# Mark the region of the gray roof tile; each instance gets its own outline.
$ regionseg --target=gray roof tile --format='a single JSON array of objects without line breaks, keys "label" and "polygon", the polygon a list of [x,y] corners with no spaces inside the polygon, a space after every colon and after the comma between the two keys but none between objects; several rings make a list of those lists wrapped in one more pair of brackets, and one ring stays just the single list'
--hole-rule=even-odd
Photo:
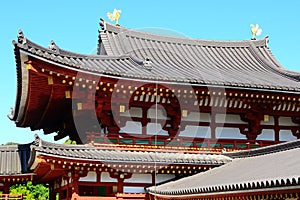
[{"label": "gray roof tile", "polygon": [[30,146],[29,144],[27,145],[1,145],[0,148],[0,177],[3,176],[12,176],[27,175],[25,174],[30,172],[27,169],[27,163],[29,159],[30,153]]},{"label": "gray roof tile", "polygon": [[296,141],[291,141],[274,145],[264,147],[260,148],[247,150],[235,152],[229,152],[222,154],[233,158],[241,158],[258,156],[267,154],[279,152],[288,150],[296,148],[300,148],[300,140],[294,140]]},{"label": "gray roof tile", "polygon": [[256,151],[257,155],[250,151],[245,151],[245,153],[249,153],[251,157],[246,156],[239,158],[233,159],[233,161],[221,166],[205,172],[201,173],[175,181],[169,182],[156,187],[147,188],[149,192],[154,194],[169,195],[187,195],[224,192],[234,190],[237,192],[240,190],[245,190],[262,189],[266,187],[270,188],[275,187],[296,186],[300,187],[300,171],[299,173],[300,163],[300,140],[295,141],[260,149],[252,150]]}]

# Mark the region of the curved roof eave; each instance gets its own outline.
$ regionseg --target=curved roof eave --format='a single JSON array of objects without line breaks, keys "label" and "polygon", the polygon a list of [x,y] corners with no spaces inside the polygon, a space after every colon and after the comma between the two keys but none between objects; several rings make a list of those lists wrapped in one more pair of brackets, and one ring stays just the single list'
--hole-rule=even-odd
[{"label": "curved roof eave", "polygon": [[[120,55],[92,55],[80,54],[67,51],[58,48],[54,42],[47,48],[42,47],[32,42],[23,36],[25,38],[24,42],[13,42],[16,48],[17,49],[31,56],[37,57],[46,61],[70,69],[92,74],[111,77],[116,77],[122,79],[127,79],[135,81],[150,82],[165,82],[169,84],[187,84],[209,86],[213,87],[232,88],[269,91],[298,93],[300,90],[300,84],[296,80],[283,76],[277,72],[273,72],[276,76],[276,78],[282,78],[284,83],[285,84],[271,85],[265,85],[262,83],[255,83],[254,80],[249,82],[242,82],[240,81],[232,82],[232,79],[228,81],[225,76],[220,78],[224,80],[210,80],[208,79],[202,80],[202,75],[189,78],[187,74],[182,77],[179,77],[186,69],[175,68],[173,69],[179,71],[172,76],[172,70],[167,69],[168,74],[163,68],[160,63],[153,63],[152,70],[145,67],[145,59],[131,53],[127,53]],[[236,41],[235,44],[240,43],[249,45],[247,48],[253,48],[253,46],[265,46],[265,39],[254,41]],[[261,62],[264,66],[268,64],[266,60],[259,61],[251,60],[251,62]],[[215,79],[223,75],[220,71],[218,75],[214,75]],[[230,69],[229,67],[227,74],[231,76]],[[79,65],[75,60],[80,60],[81,65]],[[113,67],[113,66],[123,65],[117,68]],[[252,52],[239,52],[242,54]],[[251,56],[251,59],[255,59],[255,56]],[[110,62],[110,66],[106,65]],[[118,26],[117,29],[121,29]],[[233,42],[227,42],[231,44]],[[249,78],[253,78],[250,75]],[[91,62],[93,66],[91,67]]]},{"label": "curved roof eave", "polygon": [[15,107],[11,109],[11,113],[8,116],[9,119],[15,121],[16,123],[21,122],[24,116],[24,112],[26,104],[27,95],[28,87],[27,89],[28,79],[28,71],[26,70],[25,63],[23,62],[27,61],[28,57],[26,54],[24,54],[20,53],[20,48],[17,46],[15,41],[13,41],[15,48],[14,48],[16,64],[17,78],[17,92],[15,104]]},{"label": "curved roof eave", "polygon": [[276,88],[275,86],[271,87],[264,87],[260,85],[249,87],[249,85],[247,84],[236,84],[238,83],[229,84],[225,82],[212,82],[214,83],[206,82],[202,82],[192,81],[192,82],[180,80],[174,81],[174,79],[172,80],[165,80],[167,79],[162,80],[154,77],[138,76],[114,73],[113,71],[108,71],[98,72],[90,70],[86,70],[79,68],[74,68],[74,67],[63,64],[58,63],[52,60],[49,60],[30,53],[28,52],[22,52],[29,56],[35,57],[47,62],[60,66],[64,68],[92,75],[105,77],[110,78],[116,78],[118,79],[132,81],[148,83],[154,83],[170,85],[185,85],[189,84],[192,86],[202,86],[212,88],[221,88],[245,90],[260,91],[267,91],[279,93],[283,93],[300,94],[300,88],[286,88],[280,87]]}]

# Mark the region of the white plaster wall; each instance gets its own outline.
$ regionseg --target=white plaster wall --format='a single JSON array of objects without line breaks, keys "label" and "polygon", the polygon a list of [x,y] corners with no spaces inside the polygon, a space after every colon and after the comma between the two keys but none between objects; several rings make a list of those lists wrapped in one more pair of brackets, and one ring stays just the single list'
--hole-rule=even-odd
[{"label": "white plaster wall", "polygon": [[279,125],[292,126],[297,126],[297,124],[293,123],[290,117],[279,117]]},{"label": "white plaster wall", "polygon": [[227,123],[242,124],[246,124],[248,123],[241,120],[239,115],[229,114],[216,114],[216,122],[219,123]]},{"label": "white plaster wall", "polygon": [[156,182],[157,184],[162,182],[165,181],[175,178],[175,175],[173,174],[157,174],[156,178]]},{"label": "white plaster wall", "polygon": [[246,139],[246,136],[240,133],[240,130],[238,128],[222,127],[217,127],[215,131],[216,137],[216,138],[231,139]]},{"label": "white plaster wall", "polygon": [[192,112],[188,114],[187,117],[182,117],[181,120],[184,121],[194,121],[199,122],[200,120],[200,113]]},{"label": "white plaster wall", "polygon": [[[167,119],[169,119],[170,118],[166,117],[166,112],[164,108],[160,105],[158,105],[157,114],[156,116],[156,110],[154,106],[154,108],[150,108],[147,113],[147,117],[152,119],[151,120],[147,125],[147,134],[152,135],[158,134],[159,135],[168,135],[168,132],[163,130],[162,127],[161,123],[157,123],[157,127],[155,121],[157,115],[157,119],[164,120],[166,121],[162,121],[162,124],[165,124]],[[130,121],[127,121],[124,127],[121,127],[120,133],[126,133],[141,134],[142,132],[142,125],[140,122],[136,122],[132,121],[128,120]],[[121,116],[133,117],[137,117],[141,118],[142,116],[142,109],[140,108],[132,107],[130,110],[123,113],[120,113]]]},{"label": "white plaster wall", "polygon": [[211,131],[210,127],[200,126],[186,126],[185,130],[180,132],[180,134],[179,135],[183,137],[202,138],[210,138],[211,136]]},{"label": "white plaster wall", "polygon": [[157,119],[167,119],[166,111],[161,105],[157,105],[157,110],[156,112],[156,107],[155,105],[153,106],[149,109],[148,108],[147,117],[152,119],[156,119],[157,116]]},{"label": "white plaster wall", "polygon": [[117,179],[114,179],[110,177],[108,172],[102,172],[101,175],[100,179],[102,183],[103,182],[117,182]]},{"label": "white plaster wall", "polygon": [[291,131],[289,130],[280,130],[279,133],[279,140],[282,141],[290,141],[298,139],[294,136],[293,136]]},{"label": "white plaster wall", "polygon": [[133,174],[131,178],[129,179],[125,179],[124,182],[127,183],[152,183],[152,175],[150,174]]},{"label": "white plaster wall", "polygon": [[144,187],[136,187],[124,186],[123,191],[124,189],[124,193],[145,193],[145,191]]},{"label": "white plaster wall", "polygon": [[121,113],[120,112],[120,116],[133,117],[140,117],[141,119],[142,115],[142,108],[135,107],[131,107],[130,110],[126,110],[125,112]]},{"label": "white plaster wall", "polygon": [[147,134],[150,135],[155,135],[155,134],[159,135],[163,135],[167,136],[168,134],[168,132],[162,129],[162,127],[160,123],[148,123],[147,126]]},{"label": "white plaster wall", "polygon": [[126,133],[141,134],[142,132],[142,126],[140,122],[128,121],[127,121],[125,126],[120,129],[120,133]]},{"label": "white plaster wall", "polygon": [[182,121],[193,121],[200,122],[198,121],[205,122],[209,122],[211,121],[210,117],[210,113],[193,112],[192,112],[190,112],[187,117],[182,117]]},{"label": "white plaster wall", "polygon": [[274,130],[268,129],[263,129],[261,134],[259,136],[258,134],[257,140],[275,140],[275,134]]},{"label": "white plaster wall", "polygon": [[96,182],[97,180],[97,176],[96,172],[94,172],[90,171],[90,173],[89,171],[86,177],[80,177],[79,181],[88,182]]}]

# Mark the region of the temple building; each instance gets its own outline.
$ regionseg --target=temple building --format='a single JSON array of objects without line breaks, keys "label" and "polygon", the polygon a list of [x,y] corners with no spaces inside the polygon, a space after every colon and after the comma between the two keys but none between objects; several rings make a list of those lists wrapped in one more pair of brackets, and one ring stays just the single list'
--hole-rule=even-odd
[{"label": "temple building", "polygon": [[[265,171],[271,171],[277,159],[299,167],[298,159],[287,161],[287,157],[295,154],[299,150],[300,128],[300,73],[287,70],[276,60],[268,46],[268,38],[234,41],[205,40],[161,35],[134,30],[111,24],[101,19],[100,24],[97,55],[78,54],[61,49],[53,40],[47,49],[31,41],[19,30],[17,41],[13,41],[17,72],[17,94],[15,106],[9,117],[19,127],[29,127],[32,131],[43,130],[44,134],[56,133],[55,140],[68,137],[79,145],[56,144],[41,140],[37,135],[32,143],[25,145],[27,157],[22,159],[22,167],[35,183],[48,183],[50,190],[50,200],[54,200],[57,193],[61,199],[112,199],[174,199],[261,198],[298,198],[300,173],[295,170],[285,174],[285,164],[277,168],[281,173],[271,172],[264,176]],[[257,167],[268,161],[264,167]],[[256,174],[258,179],[251,179]]]}]

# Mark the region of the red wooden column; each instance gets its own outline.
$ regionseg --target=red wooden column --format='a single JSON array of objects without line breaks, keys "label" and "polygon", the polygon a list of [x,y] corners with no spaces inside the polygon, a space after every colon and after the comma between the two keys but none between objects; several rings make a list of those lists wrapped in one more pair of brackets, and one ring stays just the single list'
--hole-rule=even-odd
[{"label": "red wooden column", "polygon": [[117,193],[123,193],[124,189],[123,187],[124,181],[124,177],[121,177],[121,174],[120,177],[118,179],[117,189]]},{"label": "red wooden column", "polygon": [[147,115],[148,108],[142,107],[142,118],[141,122],[142,126],[142,135],[147,135],[147,126],[148,122]]},{"label": "red wooden column", "polygon": [[275,140],[277,142],[279,142],[279,138],[280,140],[279,135],[280,130],[279,125],[279,116],[274,116],[274,126]]},{"label": "red wooden column", "polygon": [[64,199],[64,195],[62,190],[59,190],[59,199]]},{"label": "red wooden column", "polygon": [[101,182],[101,173],[103,172],[97,171],[96,173],[97,175],[96,182],[99,183]]},{"label": "red wooden column", "polygon": [[79,175],[78,173],[74,173],[73,175],[72,173],[72,195],[75,194],[79,194],[79,183],[78,185],[79,179]]},{"label": "red wooden column", "polygon": [[155,171],[151,173],[152,175],[152,185],[155,185],[156,183],[156,175]]},{"label": "red wooden column", "polygon": [[56,200],[56,193],[52,190],[54,190],[54,182],[50,182],[52,183],[49,183],[49,200]]},{"label": "red wooden column", "polygon": [[4,183],[3,190],[4,195],[5,194],[9,194],[9,191],[10,185],[6,180]]},{"label": "red wooden column", "polygon": [[216,137],[215,131],[216,129],[216,124],[215,126],[216,118],[216,114],[215,113],[211,113],[211,120],[210,124],[211,132],[211,139],[215,139]]},{"label": "red wooden column", "polygon": [[116,179],[117,179],[118,183],[117,184],[117,193],[123,193],[124,191],[124,180],[127,179],[131,178],[132,177],[132,173],[127,173],[117,172],[119,173],[110,172],[110,177]]},{"label": "red wooden column", "polygon": [[67,199],[70,198],[72,198],[73,191],[72,190],[73,186],[71,182],[70,184],[70,180],[68,176],[67,183],[67,190],[66,188],[67,192]]}]

